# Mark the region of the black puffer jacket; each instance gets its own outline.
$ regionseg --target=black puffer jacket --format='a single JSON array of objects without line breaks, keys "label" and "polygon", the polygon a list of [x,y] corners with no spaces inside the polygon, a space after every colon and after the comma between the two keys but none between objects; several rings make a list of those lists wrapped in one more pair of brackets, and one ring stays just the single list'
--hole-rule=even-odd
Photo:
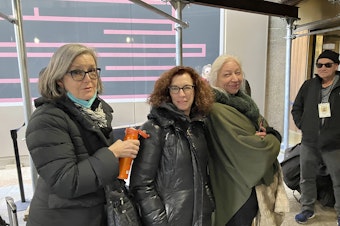
[{"label": "black puffer jacket", "polygon": [[[302,132],[302,142],[307,145],[312,146],[317,146],[322,151],[327,151],[340,149],[340,131],[339,127],[340,123],[340,78],[334,86],[329,98],[329,100],[331,111],[331,117],[325,118],[324,124],[322,126],[318,113],[318,105],[321,101],[321,90],[322,86],[320,76],[315,77],[304,82],[299,91],[294,102],[291,112],[296,125]],[[337,73],[339,77],[339,72],[337,72]]]},{"label": "black puffer jacket", "polygon": [[[112,143],[113,137],[111,137],[109,132],[105,135],[99,127],[95,125],[91,119],[84,116],[68,98],[62,98],[55,102],[49,102],[40,97],[35,103],[37,108],[31,117],[26,132],[26,141],[31,156],[39,175],[33,199],[30,206],[29,221],[27,225],[76,226],[98,226],[105,222],[104,206],[105,200],[103,185],[110,183],[118,174],[118,160],[114,155],[107,147]],[[112,111],[111,107],[100,99],[97,99],[103,103],[103,109],[106,114],[108,125],[110,131],[112,118]]]},{"label": "black puffer jacket", "polygon": [[157,225],[170,226],[207,226],[211,225],[211,215],[213,202],[208,184],[207,177],[207,170],[208,150],[204,133],[204,126],[202,118],[190,119],[176,109],[174,105],[167,103],[158,108],[153,108],[148,117],[149,120],[140,128],[150,134],[150,138],[141,140],[141,144],[139,153],[133,164],[131,173],[130,186],[140,209],[144,225],[151,226]]}]

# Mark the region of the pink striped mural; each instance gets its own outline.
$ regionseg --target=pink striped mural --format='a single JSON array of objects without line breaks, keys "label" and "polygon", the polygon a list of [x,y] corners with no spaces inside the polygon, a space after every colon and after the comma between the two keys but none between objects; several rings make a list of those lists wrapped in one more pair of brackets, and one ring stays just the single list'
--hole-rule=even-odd
[{"label": "pink striped mural", "polygon": [[[31,86],[32,99],[39,96],[37,89],[38,73],[42,67],[46,65],[56,48],[70,42],[78,42],[95,48],[98,53],[99,66],[102,70],[101,76],[105,89],[105,98],[115,101],[136,100],[145,99],[152,90],[154,82],[163,71],[175,66],[176,50],[174,22],[163,18],[127,0],[50,0],[32,3],[26,0],[22,2],[24,34],[26,45],[29,79]],[[210,63],[218,53],[218,34],[219,20],[218,9],[208,9],[201,6],[192,7],[183,10],[183,15],[187,9],[192,15],[189,27],[182,32],[189,37],[184,39],[183,50],[183,57],[187,65],[194,67],[198,70],[206,63]],[[17,103],[22,101],[20,89],[20,79],[18,68],[16,45],[11,26],[7,26],[1,33],[0,40],[0,67],[5,69],[0,71],[0,103]],[[216,26],[209,26],[202,32],[202,22],[195,23],[194,19],[201,18],[205,11],[212,18],[217,19],[211,22]],[[170,4],[154,0],[147,0],[146,2],[162,9],[175,16],[174,10]],[[0,5],[0,11],[5,12],[10,9],[4,9]],[[208,56],[208,45],[213,53]],[[6,22],[0,18],[0,25]],[[40,41],[34,41],[35,37]]]}]

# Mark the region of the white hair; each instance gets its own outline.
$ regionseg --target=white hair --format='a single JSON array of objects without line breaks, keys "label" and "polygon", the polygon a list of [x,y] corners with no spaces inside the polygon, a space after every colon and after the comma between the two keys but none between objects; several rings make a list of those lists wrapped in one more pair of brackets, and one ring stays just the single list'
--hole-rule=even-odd
[{"label": "white hair", "polygon": [[235,56],[226,54],[225,54],[218,56],[215,60],[212,65],[211,70],[207,78],[209,82],[210,85],[214,88],[224,92],[225,94],[226,92],[225,90],[221,88],[216,86],[217,78],[220,71],[224,64],[228,62],[232,61],[238,64],[241,70],[241,71],[243,78],[243,79],[240,90],[245,91],[245,82],[244,74],[240,60]]}]

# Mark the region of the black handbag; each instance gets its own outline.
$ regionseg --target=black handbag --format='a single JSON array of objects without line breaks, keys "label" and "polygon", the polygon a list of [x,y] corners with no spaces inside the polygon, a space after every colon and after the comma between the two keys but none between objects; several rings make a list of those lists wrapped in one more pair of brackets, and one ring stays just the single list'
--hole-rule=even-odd
[{"label": "black handbag", "polygon": [[108,226],[140,226],[141,223],[138,212],[129,192],[126,186],[124,180],[117,179],[114,183],[110,185],[106,185],[105,189],[107,205],[107,216]]}]

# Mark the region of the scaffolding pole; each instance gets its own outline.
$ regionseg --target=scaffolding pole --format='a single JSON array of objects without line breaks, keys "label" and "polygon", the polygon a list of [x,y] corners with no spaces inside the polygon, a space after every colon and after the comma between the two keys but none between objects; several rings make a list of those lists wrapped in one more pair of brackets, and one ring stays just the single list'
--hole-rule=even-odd
[{"label": "scaffolding pole", "polygon": [[172,21],[176,23],[175,27],[176,33],[176,65],[179,66],[183,64],[183,57],[182,30],[183,28],[187,28],[189,26],[188,23],[182,21],[182,11],[184,7],[185,7],[187,3],[182,1],[183,0],[163,0],[166,2],[170,2],[172,6],[176,11],[176,18],[151,5],[148,4],[140,0],[129,0],[132,2],[150,10]]},{"label": "scaffolding pole", "polygon": [[[183,29],[182,24],[178,23],[175,25],[176,35],[176,66],[180,66],[183,65],[183,47],[182,49],[183,43],[183,35],[182,33]],[[178,0],[172,0],[171,3],[173,7],[176,11],[176,18],[180,21],[182,21],[182,11],[185,6],[185,4]]]},{"label": "scaffolding pole", "polygon": [[[12,0],[12,10],[14,18],[13,23],[14,21],[14,28],[15,34],[18,64],[21,83],[21,90],[23,98],[24,114],[25,124],[27,125],[30,117],[32,113],[32,106],[29,85],[30,84],[27,71],[27,58],[26,49],[23,32],[22,17],[21,7],[20,0]],[[33,192],[35,188],[37,177],[37,171],[30,157],[30,163],[32,180]]]},{"label": "scaffolding pole", "polygon": [[292,43],[293,35],[292,37],[293,25],[295,19],[291,18],[287,18],[286,42],[286,55],[285,76],[285,95],[284,102],[285,100],[284,107],[284,127],[283,144],[283,148],[284,150],[289,147],[289,124],[290,104],[290,81],[291,61],[291,53]]}]

